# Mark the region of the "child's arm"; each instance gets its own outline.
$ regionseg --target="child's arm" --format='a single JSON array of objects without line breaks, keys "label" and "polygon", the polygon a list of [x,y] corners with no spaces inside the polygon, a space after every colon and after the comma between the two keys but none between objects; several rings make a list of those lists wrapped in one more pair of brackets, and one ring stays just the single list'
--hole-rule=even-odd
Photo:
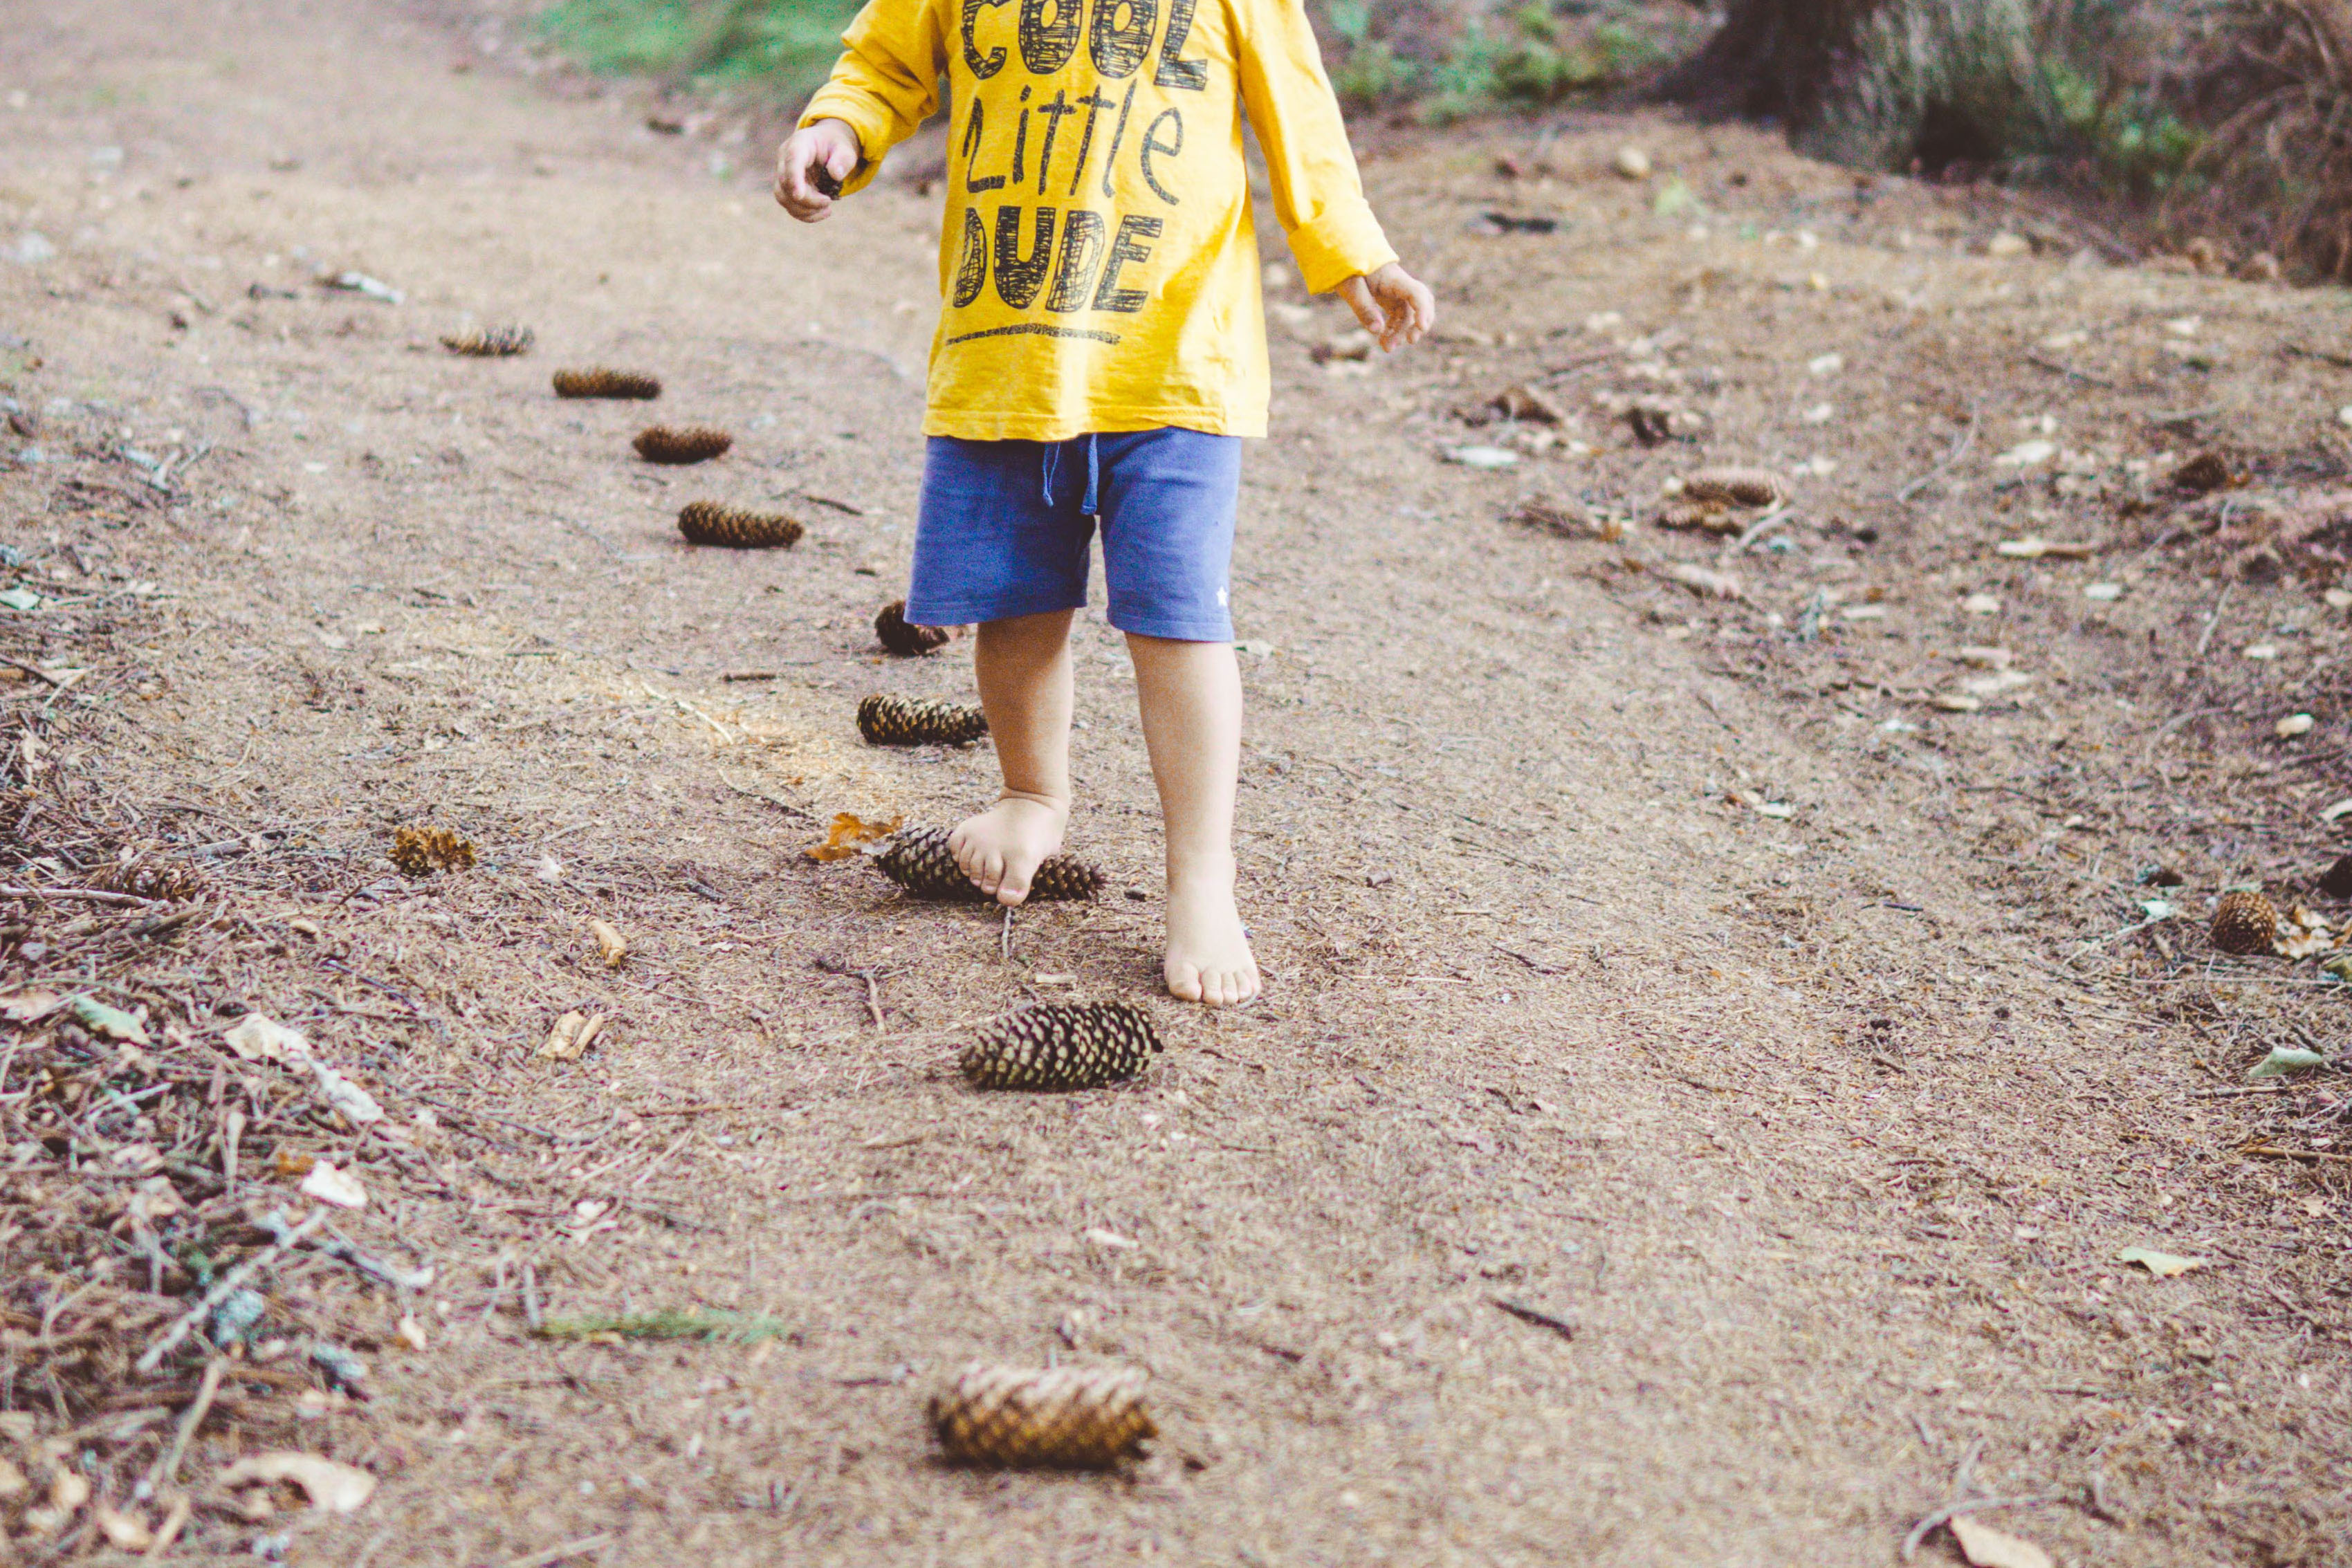
[{"label": "child's arm", "polygon": [[1268,166],[1276,212],[1310,292],[1337,291],[1386,350],[1418,341],[1436,321],[1432,291],[1401,267],[1365,198],[1342,119],[1301,0],[1230,0],[1236,19],[1242,97]]},{"label": "child's arm", "polygon": [[826,217],[835,197],[853,193],[871,181],[887,152],[913,133],[937,107],[937,85],[944,64],[942,26],[938,0],[870,0],[843,36],[845,51],[825,85],[809,100],[795,131],[780,149],[774,197],[793,216],[808,223]]}]

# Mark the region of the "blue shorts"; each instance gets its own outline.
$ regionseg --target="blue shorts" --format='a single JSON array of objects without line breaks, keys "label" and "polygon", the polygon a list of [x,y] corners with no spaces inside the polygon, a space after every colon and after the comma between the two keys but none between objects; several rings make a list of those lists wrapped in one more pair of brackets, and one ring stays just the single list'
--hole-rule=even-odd
[{"label": "blue shorts", "polygon": [[1109,624],[1123,632],[1174,641],[1232,641],[1228,578],[1237,509],[1241,439],[1171,427],[1131,433],[1088,434],[1056,443],[929,438],[906,619],[918,625],[962,625],[1085,606],[1091,545],[1097,521],[1101,522]]}]

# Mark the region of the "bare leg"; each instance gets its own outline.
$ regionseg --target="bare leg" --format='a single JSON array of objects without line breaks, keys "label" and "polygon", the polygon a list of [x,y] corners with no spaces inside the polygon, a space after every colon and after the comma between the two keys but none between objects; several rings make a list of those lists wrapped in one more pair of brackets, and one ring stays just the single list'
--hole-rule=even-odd
[{"label": "bare leg", "polygon": [[1074,674],[1067,643],[1072,612],[1054,612],[981,624],[975,646],[975,675],[1004,781],[998,805],[961,823],[950,835],[950,846],[968,877],[1003,905],[1024,903],[1037,864],[1061,848],[1070,805],[1068,754]]},{"label": "bare leg", "polygon": [[1213,1007],[1240,1005],[1260,994],[1261,978],[1235,904],[1233,836],[1243,701],[1235,655],[1227,643],[1171,641],[1130,634],[1127,640],[1137,674],[1144,733],[1165,820],[1168,895],[1168,938],[1164,973],[1171,995]]}]

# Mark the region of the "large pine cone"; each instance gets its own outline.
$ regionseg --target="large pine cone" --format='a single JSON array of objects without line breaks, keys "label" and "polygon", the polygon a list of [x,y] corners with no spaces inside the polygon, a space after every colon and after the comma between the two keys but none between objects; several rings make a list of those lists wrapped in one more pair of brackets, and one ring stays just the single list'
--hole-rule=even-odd
[{"label": "large pine cone", "polygon": [[710,427],[677,427],[656,425],[641,432],[634,440],[634,448],[645,461],[666,465],[696,464],[719,457],[732,446],[731,434]]},{"label": "large pine cone", "polygon": [[1794,497],[1788,480],[1772,470],[1751,467],[1729,467],[1703,470],[1684,481],[1683,495],[1691,501],[1759,508],[1787,505]]},{"label": "large pine cone", "polygon": [[2221,895],[2209,933],[2211,945],[2221,952],[2236,955],[2267,954],[2273,950],[2279,917],[2273,904],[2261,892],[2233,891]]},{"label": "large pine cone", "polygon": [[928,700],[905,698],[893,695],[874,695],[862,700],[856,719],[860,732],[870,744],[889,746],[961,745],[975,741],[988,732],[988,722],[982,708]]},{"label": "large pine cone", "polygon": [[1147,1375],[1139,1369],[1064,1367],[1037,1370],[972,1364],[929,1401],[929,1417],[948,1455],[971,1464],[1105,1469],[1140,1451],[1140,1445],[1158,1432],[1141,1399]]},{"label": "large pine cone", "polygon": [[1148,1014],[1133,1004],[1121,1002],[1045,1005],[1025,1009],[991,1025],[960,1056],[959,1064],[966,1078],[978,1088],[1055,1092],[1091,1089],[1133,1078],[1150,1065],[1152,1055],[1164,1049]]},{"label": "large pine cone", "polygon": [[[950,831],[934,827],[902,831],[884,852],[873,857],[877,869],[919,897],[971,902],[987,897],[966,877],[949,847]],[[1042,862],[1033,876],[1029,900],[1078,900],[1095,897],[1106,882],[1103,873],[1074,856],[1057,852]]]},{"label": "large pine cone", "polygon": [[803,524],[787,515],[755,512],[702,499],[687,504],[678,515],[677,523],[682,537],[697,545],[738,549],[791,548],[804,535]]},{"label": "large pine cone", "polygon": [[908,657],[929,653],[943,646],[950,640],[951,632],[948,628],[913,625],[905,619],[905,600],[898,600],[887,604],[877,614],[874,624],[877,639],[885,651],[895,656]]},{"label": "large pine cone", "polygon": [[468,333],[442,336],[441,342],[451,353],[470,357],[509,357],[525,353],[536,340],[533,329],[523,326],[506,326],[478,329]]},{"label": "large pine cone", "polygon": [[660,381],[651,374],[593,366],[587,369],[557,371],[551,380],[556,396],[567,399],[604,399],[646,401],[658,398],[663,389]]},{"label": "large pine cone", "polygon": [[181,901],[197,897],[205,890],[205,878],[195,866],[171,854],[163,845],[152,842],[123,847],[111,865],[102,868],[89,878],[90,885],[139,897],[167,901]]}]

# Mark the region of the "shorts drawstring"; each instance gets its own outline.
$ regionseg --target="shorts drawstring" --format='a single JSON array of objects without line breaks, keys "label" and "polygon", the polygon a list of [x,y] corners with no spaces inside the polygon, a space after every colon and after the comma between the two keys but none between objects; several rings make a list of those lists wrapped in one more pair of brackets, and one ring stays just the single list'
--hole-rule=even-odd
[{"label": "shorts drawstring", "polygon": [[[1087,457],[1087,480],[1080,504],[1081,514],[1090,517],[1099,516],[1098,495],[1099,465],[1097,433],[1090,433],[1083,436]],[[1041,461],[1042,497],[1045,506],[1050,509],[1055,505],[1055,489],[1064,443],[1049,443],[1045,444]]]}]

